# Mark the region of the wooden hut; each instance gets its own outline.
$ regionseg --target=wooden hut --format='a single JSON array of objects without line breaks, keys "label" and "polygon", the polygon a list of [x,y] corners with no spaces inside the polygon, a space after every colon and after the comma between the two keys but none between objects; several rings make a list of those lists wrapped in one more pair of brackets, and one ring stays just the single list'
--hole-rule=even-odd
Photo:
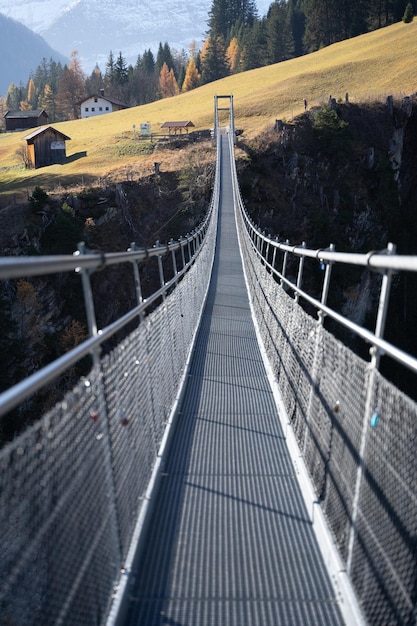
[{"label": "wooden hut", "polygon": [[171,122],[165,122],[161,125],[161,129],[162,128],[168,129],[168,134],[173,134],[171,133],[177,134],[177,132],[182,133],[182,130],[185,130],[188,134],[188,129],[195,126],[194,125],[191,121],[173,121]]},{"label": "wooden hut", "polygon": [[12,111],[8,110],[4,115],[6,131],[16,131],[29,129],[44,125],[48,123],[48,115],[45,110],[40,110]]},{"label": "wooden hut", "polygon": [[27,155],[29,167],[36,168],[64,162],[66,158],[66,146],[65,141],[70,140],[68,136],[50,126],[48,126],[37,130],[22,138],[27,141]]}]

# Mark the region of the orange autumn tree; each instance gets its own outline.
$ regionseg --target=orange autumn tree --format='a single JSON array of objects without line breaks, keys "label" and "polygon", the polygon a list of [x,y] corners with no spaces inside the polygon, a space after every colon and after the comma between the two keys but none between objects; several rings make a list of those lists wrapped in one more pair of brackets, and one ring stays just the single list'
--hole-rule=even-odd
[{"label": "orange autumn tree", "polygon": [[237,38],[233,37],[230,42],[227,48],[226,53],[226,59],[230,69],[230,72],[233,74],[237,72],[239,68],[240,50]]},{"label": "orange autumn tree", "polygon": [[179,94],[179,90],[177,82],[174,73],[173,69],[169,70],[166,62],[165,61],[160,71],[159,82],[159,88],[162,98],[166,98],[174,96]]},{"label": "orange autumn tree", "polygon": [[200,85],[200,79],[201,77],[196,66],[195,61],[192,57],[188,64],[182,88],[182,92],[190,91],[190,90],[194,89]]}]

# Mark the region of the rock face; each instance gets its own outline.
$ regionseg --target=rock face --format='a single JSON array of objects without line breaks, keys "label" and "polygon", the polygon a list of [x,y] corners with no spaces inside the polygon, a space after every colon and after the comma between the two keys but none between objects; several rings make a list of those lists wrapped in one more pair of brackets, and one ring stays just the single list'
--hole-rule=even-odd
[{"label": "rock face", "polygon": [[[267,232],[296,244],[306,241],[308,248],[326,248],[333,242],[339,251],[365,252],[385,249],[388,242],[394,242],[400,254],[417,254],[417,161],[416,157],[417,135],[417,96],[394,103],[391,98],[386,103],[363,106],[346,103],[336,105],[335,113],[339,122],[333,129],[317,127],[318,110],[311,110],[291,123],[272,129],[246,150],[250,157],[242,162],[241,184],[245,203],[255,221]],[[343,271],[335,269],[332,275],[332,298],[337,307],[357,323],[374,328],[380,279],[376,273],[361,273],[348,268]],[[417,317],[417,276],[412,273],[395,276],[385,337],[405,350],[417,354],[417,344],[414,328]],[[383,362],[382,371],[415,398],[416,392],[411,373],[398,373],[398,366]],[[313,269],[307,279],[320,295],[321,276]],[[350,345],[364,357],[368,357],[368,346]]]}]

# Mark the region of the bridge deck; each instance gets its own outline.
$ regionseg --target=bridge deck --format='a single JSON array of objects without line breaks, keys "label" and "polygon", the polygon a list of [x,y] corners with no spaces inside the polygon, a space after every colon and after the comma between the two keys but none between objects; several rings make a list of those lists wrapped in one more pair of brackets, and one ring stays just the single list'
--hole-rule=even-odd
[{"label": "bridge deck", "polygon": [[272,393],[258,346],[243,275],[233,211],[229,153],[225,142],[222,157],[221,205],[217,249],[212,280],[175,434],[167,461],[135,587],[131,596],[127,623],[131,626],[276,626],[337,625],[343,623],[330,581],[320,556],[281,429]]}]

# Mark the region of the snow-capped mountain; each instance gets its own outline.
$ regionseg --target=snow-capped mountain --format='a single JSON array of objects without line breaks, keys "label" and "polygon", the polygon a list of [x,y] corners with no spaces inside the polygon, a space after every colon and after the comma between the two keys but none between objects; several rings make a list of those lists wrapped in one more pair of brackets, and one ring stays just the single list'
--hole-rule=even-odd
[{"label": "snow-capped mountain", "polygon": [[[188,51],[190,43],[194,40],[198,45],[204,40],[207,29],[208,14],[212,5],[212,0],[195,0],[188,2],[180,0],[87,0],[0,0],[0,12],[20,22],[42,36],[49,45],[68,57],[76,49],[84,71],[91,72],[96,62],[103,71],[111,49],[115,57],[120,51],[128,63],[135,63],[137,56],[149,48],[156,54],[160,43],[168,43],[171,49]],[[264,15],[273,0],[258,0],[257,7],[260,15]]]}]

